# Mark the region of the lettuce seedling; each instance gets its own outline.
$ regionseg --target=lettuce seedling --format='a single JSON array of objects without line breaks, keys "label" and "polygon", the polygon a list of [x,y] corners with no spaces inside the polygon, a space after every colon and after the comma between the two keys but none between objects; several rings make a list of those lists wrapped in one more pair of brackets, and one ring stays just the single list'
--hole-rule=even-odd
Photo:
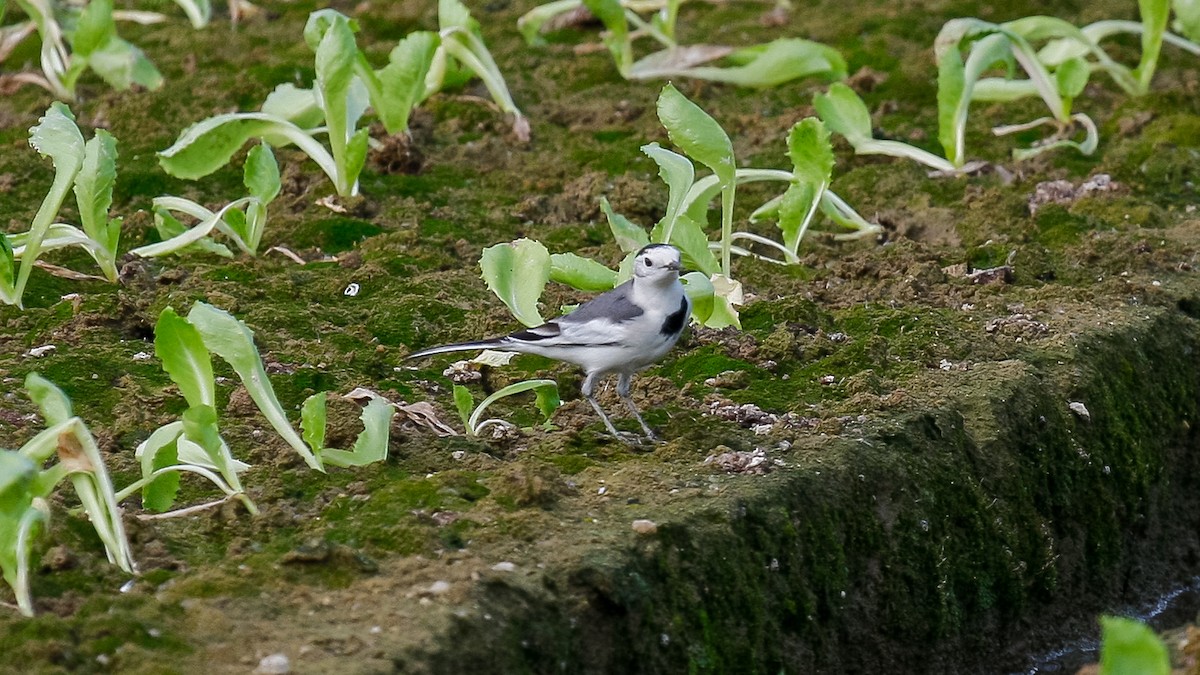
[{"label": "lettuce seedling", "polygon": [[[83,509],[106,550],[109,561],[128,573],[136,574],[136,567],[122,521],[114,490],[97,444],[85,424],[73,414],[70,401],[60,389],[34,372],[25,379],[25,388],[42,413],[47,428],[25,443],[19,451],[0,450],[0,570],[5,580],[14,591],[21,614],[33,616],[32,600],[29,587],[29,562],[34,536],[48,528],[50,514],[49,497],[64,478],[70,478]],[[45,468],[52,455],[58,457],[57,462]]]},{"label": "lettuce seedling", "polygon": [[471,393],[467,388],[459,385],[452,387],[455,404],[468,436],[479,436],[483,430],[489,426],[513,427],[512,423],[496,418],[482,419],[485,411],[490,405],[502,398],[529,391],[535,392],[535,406],[548,423],[554,411],[561,405],[556,382],[548,379],[538,379],[518,382],[507,386],[489,395],[477,407]]},{"label": "lettuce seedling", "polygon": [[[117,280],[116,253],[120,234],[121,218],[108,218],[116,172],[116,141],[107,131],[100,129],[85,143],[69,108],[56,101],[30,131],[30,144],[40,154],[53,160],[55,177],[49,192],[39,208],[28,231],[11,235],[0,233],[0,300],[21,307],[23,294],[33,268],[43,252],[69,246],[81,246],[97,263],[108,280]],[[73,190],[82,228],[54,222],[69,190]]]},{"label": "lettuce seedling", "polygon": [[149,89],[158,89],[162,84],[162,76],[141,50],[118,36],[116,29],[112,0],[91,0],[75,15],[70,7],[48,0],[15,0],[16,5],[27,14],[41,40],[41,75],[22,78],[45,88],[60,99],[75,100],[75,90],[78,78],[89,69],[115,89],[124,90],[136,85]]},{"label": "lettuce seedling", "polygon": [[[558,17],[585,8],[604,24],[605,31],[601,37],[623,79],[642,80],[684,77],[729,83],[747,87],[773,87],[792,80],[814,76],[832,80],[845,78],[847,65],[839,52],[825,45],[797,38],[782,38],[769,43],[740,48],[712,45],[678,45],[676,39],[676,26],[681,0],[557,0],[532,9],[518,20],[518,27],[529,44],[537,44],[544,29],[554,26]],[[662,49],[635,60],[633,42],[640,37],[652,38]],[[724,66],[710,65],[722,59],[729,64]]]},{"label": "lettuce seedling", "polygon": [[[153,200],[155,227],[162,241],[133,249],[131,253],[144,257],[151,257],[196,250],[209,252],[228,257],[233,255],[226,246],[208,239],[215,230],[230,238],[239,249],[250,255],[255,255],[266,225],[269,204],[278,194],[281,187],[279,169],[269,145],[263,143],[252,148],[248,154],[244,168],[244,184],[251,195],[236,200],[215,212],[192,200],[171,196],[158,197]],[[172,213],[182,214],[198,221],[194,226],[186,228]]]},{"label": "lettuce seedling", "polygon": [[[201,178],[224,166],[248,140],[256,138],[274,146],[294,145],[319,165],[333,183],[339,196],[355,195],[358,191],[358,177],[364,167],[369,141],[367,129],[357,126],[368,109],[373,109],[389,133],[407,133],[411,109],[444,87],[462,69],[479,76],[501,109],[515,116],[514,131],[521,140],[528,140],[530,125],[513,102],[503,78],[479,34],[479,27],[459,0],[439,0],[439,33],[419,32],[410,34],[392,50],[387,67],[374,71],[354,40],[358,23],[333,10],[319,10],[310,14],[303,37],[314,53],[316,78],[312,90],[282,84],[267,98],[259,112],[225,114],[206,119],[186,129],[172,146],[159,153],[160,163],[169,174],[186,179]],[[328,136],[328,148],[315,138],[321,135]]]}]

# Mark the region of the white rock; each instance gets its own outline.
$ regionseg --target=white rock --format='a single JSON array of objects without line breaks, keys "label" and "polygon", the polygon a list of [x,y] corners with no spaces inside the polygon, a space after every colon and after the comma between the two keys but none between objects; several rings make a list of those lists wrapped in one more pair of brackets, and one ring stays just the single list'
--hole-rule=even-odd
[{"label": "white rock", "polygon": [[427,592],[436,595],[444,594],[450,590],[451,586],[449,582],[443,580],[439,580],[431,584]]},{"label": "white rock", "polygon": [[1085,405],[1081,402],[1071,401],[1068,406],[1071,411],[1084,420],[1090,422],[1090,413]]},{"label": "white rock", "polygon": [[290,663],[288,657],[282,653],[276,653],[262,658],[258,666],[253,672],[257,675],[280,675],[290,673]]},{"label": "white rock", "polygon": [[657,526],[655,522],[645,519],[638,519],[633,521],[631,525],[634,532],[641,535],[650,535],[657,532]]},{"label": "white rock", "polygon": [[513,562],[503,561],[497,563],[490,568],[494,571],[503,572],[512,572],[516,570],[516,566]]}]

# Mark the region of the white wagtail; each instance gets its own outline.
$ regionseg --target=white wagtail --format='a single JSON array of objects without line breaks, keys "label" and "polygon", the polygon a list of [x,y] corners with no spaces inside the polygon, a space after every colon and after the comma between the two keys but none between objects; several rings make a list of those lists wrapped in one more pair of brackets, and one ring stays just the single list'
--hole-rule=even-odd
[{"label": "white wagtail", "polygon": [[632,377],[664,356],[678,340],[690,316],[691,303],[679,279],[681,254],[674,246],[652,243],[640,250],[636,256],[632,279],[578,306],[574,311],[533,328],[523,329],[500,338],[439,346],[419,351],[406,357],[411,359],[449,352],[482,349],[537,354],[580,366],[587,373],[581,391],[603,422],[608,432],[619,439],[620,435],[593,396],[597,380],[610,373],[618,374],[617,392],[651,440],[657,438],[640,414],[631,397]]}]

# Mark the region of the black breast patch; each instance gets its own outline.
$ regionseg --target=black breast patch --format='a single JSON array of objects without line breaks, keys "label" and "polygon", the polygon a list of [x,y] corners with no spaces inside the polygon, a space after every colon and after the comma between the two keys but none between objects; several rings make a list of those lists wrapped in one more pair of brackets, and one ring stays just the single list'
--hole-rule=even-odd
[{"label": "black breast patch", "polygon": [[680,307],[666,318],[660,332],[665,335],[674,335],[680,333],[687,319],[688,303],[686,296],[681,301]]}]

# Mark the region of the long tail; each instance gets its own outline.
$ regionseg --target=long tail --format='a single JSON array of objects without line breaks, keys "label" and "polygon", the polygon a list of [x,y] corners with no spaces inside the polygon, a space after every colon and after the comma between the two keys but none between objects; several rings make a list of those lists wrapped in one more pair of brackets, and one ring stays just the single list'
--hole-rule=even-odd
[{"label": "long tail", "polygon": [[506,347],[505,338],[497,338],[499,339],[476,341],[444,345],[430,348],[413,353],[406,356],[405,360],[414,359],[444,353],[462,351],[489,349],[501,349]]}]

